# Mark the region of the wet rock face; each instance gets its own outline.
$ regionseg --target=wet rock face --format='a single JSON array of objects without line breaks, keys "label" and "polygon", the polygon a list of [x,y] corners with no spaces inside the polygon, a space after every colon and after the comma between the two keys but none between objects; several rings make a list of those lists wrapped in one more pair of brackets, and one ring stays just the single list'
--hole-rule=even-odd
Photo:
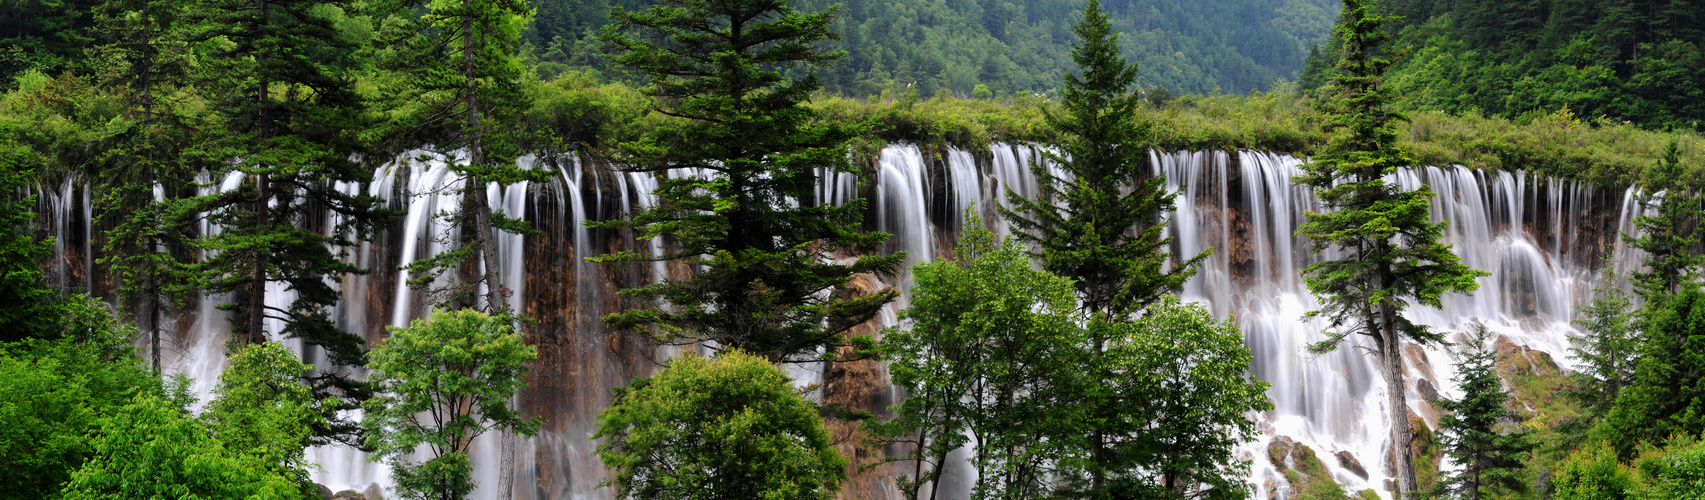
[{"label": "wet rock face", "polygon": [[1349,451],[1340,451],[1334,454],[1341,468],[1365,480],[1369,477],[1368,473],[1359,461]]}]

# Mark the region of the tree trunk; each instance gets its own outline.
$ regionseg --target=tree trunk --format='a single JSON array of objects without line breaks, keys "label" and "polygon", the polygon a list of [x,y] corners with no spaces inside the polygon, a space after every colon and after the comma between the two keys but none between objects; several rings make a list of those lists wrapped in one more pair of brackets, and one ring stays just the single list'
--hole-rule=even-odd
[{"label": "tree trunk", "polygon": [[[262,325],[265,314],[265,297],[266,271],[264,262],[270,252],[266,247],[252,251],[253,266],[248,310],[246,338],[249,343],[261,343],[266,341]],[[258,115],[257,125],[260,139],[264,141],[269,137],[268,89],[269,83],[266,72],[263,68],[258,74],[259,78],[256,88]],[[255,227],[257,234],[267,231],[269,210],[268,203],[268,180],[265,173],[256,174],[257,198],[255,202]],[[260,0],[258,23],[263,26],[267,24],[269,15],[269,6],[267,0]]]},{"label": "tree trunk", "polygon": [[[491,207],[486,195],[486,186],[476,174],[471,174],[467,196],[472,196],[486,288],[486,310],[493,314],[505,312],[508,306],[504,301],[504,289],[500,281]],[[476,44],[471,0],[463,0],[463,31],[464,76],[469,83],[465,96],[466,117],[469,136],[469,167],[475,167],[483,163],[481,119],[475,64]],[[498,496],[499,500],[509,500],[513,493],[514,434],[508,429],[499,429],[500,453]],[[511,397],[506,401],[512,411],[515,407],[515,398]]]},{"label": "tree trunk", "polygon": [[1388,386],[1388,401],[1391,413],[1391,435],[1393,450],[1396,458],[1400,492],[1398,498],[1418,488],[1411,451],[1413,435],[1408,414],[1403,369],[1401,336],[1394,326],[1396,319],[1394,309],[1385,303],[1379,306],[1381,319],[1380,359]]}]

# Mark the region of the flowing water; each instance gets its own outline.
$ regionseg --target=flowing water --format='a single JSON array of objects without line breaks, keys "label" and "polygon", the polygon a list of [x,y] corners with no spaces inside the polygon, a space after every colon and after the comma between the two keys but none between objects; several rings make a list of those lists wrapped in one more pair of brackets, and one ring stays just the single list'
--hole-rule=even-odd
[{"label": "flowing water", "polygon": [[[1348,451],[1370,474],[1364,480],[1329,458],[1322,462],[1349,491],[1371,488],[1384,493],[1388,388],[1370,359],[1349,346],[1324,355],[1309,354],[1304,346],[1321,338],[1319,323],[1301,319],[1315,305],[1298,272],[1324,255],[1293,234],[1307,212],[1322,209],[1309,192],[1291,183],[1301,161],[1293,157],[1252,151],[1153,153],[1155,171],[1179,193],[1170,231],[1175,256],[1213,251],[1183,294],[1221,316],[1235,316],[1254,355],[1252,375],[1269,383],[1275,410],[1257,416],[1262,435],[1239,449],[1259,497],[1285,496],[1282,476],[1264,457],[1268,440],[1279,435],[1309,445],[1320,457]],[[539,436],[518,439],[515,488],[517,499],[610,498],[611,490],[594,487],[606,475],[591,452],[596,413],[608,404],[610,389],[649,372],[678,349],[657,350],[602,328],[601,315],[634,304],[614,290],[687,272],[659,262],[612,268],[584,262],[583,257],[627,249],[660,256],[660,243],[636,244],[627,232],[586,228],[584,221],[607,220],[654,205],[655,176],[620,172],[599,161],[573,154],[556,157],[523,157],[520,165],[552,172],[550,182],[487,188],[491,207],[532,223],[542,235],[500,237],[498,266],[512,306],[538,321],[526,333],[541,355],[517,404],[544,423]],[[1636,193],[1517,173],[1480,171],[1459,167],[1430,167],[1403,171],[1390,179],[1410,188],[1432,186],[1434,220],[1451,220],[1444,237],[1469,266],[1490,272],[1474,294],[1447,296],[1441,309],[1413,307],[1407,313],[1418,322],[1452,333],[1479,323],[1516,345],[1548,353],[1566,368],[1570,321],[1588,298],[1607,241],[1632,229]],[[994,208],[1012,192],[1031,198],[1041,189],[1029,166],[1040,152],[1028,145],[995,144],[984,150],[935,149],[903,144],[888,146],[866,167],[867,176],[822,175],[812,202],[843,203],[860,195],[869,199],[871,227],[895,235],[887,251],[907,251],[909,263],[930,262],[949,249],[972,213],[997,232],[1010,233]],[[344,257],[375,272],[343,279],[344,300],[333,312],[340,325],[372,342],[384,337],[383,326],[403,326],[428,312],[433,299],[410,287],[395,269],[447,249],[452,226],[434,215],[460,205],[459,181],[440,156],[412,153],[381,168],[367,185],[338,185],[345,192],[377,195],[407,214],[398,224]],[[103,291],[90,256],[96,252],[88,190],[70,180],[39,190],[44,235],[60,236],[49,271],[57,285]],[[168,370],[195,377],[197,393],[209,394],[223,366],[229,319],[213,306],[229,297],[204,297],[183,310],[165,354]],[[314,479],[336,490],[385,488],[391,481],[385,468],[350,447],[326,446],[310,449]],[[1438,416],[1419,397],[1426,390],[1457,396],[1448,351],[1414,348],[1407,359],[1409,408],[1435,427]],[[473,445],[480,498],[495,498],[499,435],[485,435]],[[943,485],[944,497],[962,497],[971,478],[962,466]],[[802,384],[825,380],[822,366],[791,368]],[[269,304],[288,305],[289,291],[269,286]],[[243,179],[232,175],[204,189],[235,189]],[[855,494],[892,497],[892,487],[871,487]],[[874,411],[894,396],[891,388],[867,403]],[[1616,243],[1621,267],[1639,262]],[[904,297],[879,320],[890,325]],[[305,361],[320,362],[319,353],[303,352]]]}]

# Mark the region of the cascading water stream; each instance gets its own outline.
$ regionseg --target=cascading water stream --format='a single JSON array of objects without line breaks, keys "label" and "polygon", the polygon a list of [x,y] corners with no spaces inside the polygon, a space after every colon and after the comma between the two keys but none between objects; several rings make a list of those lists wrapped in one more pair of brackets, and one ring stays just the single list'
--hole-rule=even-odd
[{"label": "cascading water stream", "polygon": [[[1294,232],[1307,212],[1323,209],[1305,188],[1292,184],[1301,161],[1293,157],[1249,151],[1153,152],[1154,171],[1179,193],[1168,234],[1176,239],[1170,250],[1179,257],[1214,251],[1182,293],[1220,316],[1234,315],[1254,356],[1253,375],[1270,383],[1275,410],[1258,416],[1262,436],[1240,449],[1259,497],[1283,496],[1284,479],[1262,453],[1271,437],[1285,436],[1326,455],[1345,451],[1366,467],[1365,479],[1326,459],[1331,475],[1349,490],[1383,490],[1387,431],[1386,386],[1370,359],[1348,346],[1327,354],[1309,354],[1307,344],[1321,339],[1321,323],[1301,320],[1317,304],[1300,279],[1301,269],[1324,257]],[[611,498],[612,491],[593,487],[606,474],[591,453],[596,414],[608,404],[610,389],[646,374],[676,350],[649,350],[602,327],[602,315],[635,305],[613,291],[685,272],[658,261],[619,269],[583,262],[585,257],[633,246],[630,233],[584,227],[587,220],[606,220],[656,205],[656,176],[622,172],[577,153],[553,157],[522,157],[521,166],[552,171],[551,182],[486,189],[491,206],[544,231],[537,236],[500,235],[498,264],[511,307],[539,321],[526,329],[541,355],[518,402],[524,413],[544,420],[540,436],[517,440],[517,499]],[[1491,272],[1475,294],[1446,296],[1442,309],[1415,307],[1407,311],[1417,322],[1454,333],[1480,323],[1515,344],[1546,352],[1564,365],[1573,314],[1587,299],[1607,242],[1615,247],[1619,269],[1639,263],[1638,252],[1626,251],[1616,234],[1634,232],[1632,217],[1642,209],[1635,190],[1607,191],[1579,182],[1458,167],[1428,167],[1401,171],[1391,179],[1409,189],[1428,184],[1437,194],[1430,207],[1435,220],[1451,220],[1444,237],[1469,266]],[[867,166],[868,185],[852,174],[820,172],[815,202],[841,204],[861,195],[869,200],[872,228],[895,235],[887,250],[910,252],[908,263],[933,262],[956,241],[968,205],[992,230],[1011,232],[994,209],[1008,190],[1033,198],[1041,187],[1030,169],[1036,146],[1000,143],[979,151],[897,144],[883,149]],[[397,268],[446,250],[454,228],[435,214],[460,207],[459,180],[441,156],[411,152],[379,170],[371,184],[337,186],[340,191],[378,196],[406,212],[401,222],[348,254],[349,262],[376,270],[372,275],[345,277],[344,300],[333,311],[339,325],[374,342],[383,336],[382,326],[400,326],[427,313],[433,300],[410,287]],[[165,359],[168,370],[196,378],[194,389],[206,398],[223,367],[229,315],[212,307],[229,297],[204,297],[192,303]],[[63,286],[74,286],[72,268],[93,261],[92,237],[71,238],[92,208],[69,182],[38,191],[61,257],[50,269]],[[310,449],[314,479],[337,490],[390,486],[388,471],[351,447],[329,446]],[[1423,386],[1454,397],[1450,353],[1436,349],[1410,349],[1407,391],[1412,410],[1434,427],[1438,420],[1420,399]],[[473,444],[479,498],[495,498],[497,442],[495,432]],[[939,492],[946,498],[963,498],[973,480],[968,467],[954,467]],[[814,366],[791,369],[801,380],[820,381],[826,372]],[[241,186],[240,173],[204,189],[204,194]],[[269,286],[269,306],[287,307],[289,293]],[[893,325],[904,296],[880,315],[882,326]],[[661,256],[663,243],[653,240],[639,251]],[[711,175],[705,170],[677,170],[666,175]],[[876,488],[867,495],[893,497],[893,488]],[[318,352],[303,352],[305,359],[320,362]],[[84,281],[99,270],[82,270]]]}]

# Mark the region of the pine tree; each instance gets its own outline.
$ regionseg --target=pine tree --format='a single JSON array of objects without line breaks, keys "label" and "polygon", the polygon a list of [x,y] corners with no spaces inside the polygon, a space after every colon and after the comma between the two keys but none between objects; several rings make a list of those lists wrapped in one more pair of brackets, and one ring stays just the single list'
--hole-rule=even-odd
[{"label": "pine tree", "polygon": [[1044,269],[1075,280],[1084,310],[1103,321],[1126,319],[1164,294],[1178,291],[1208,252],[1175,261],[1166,250],[1173,239],[1163,236],[1176,194],[1166,188],[1164,178],[1154,175],[1149,160],[1152,137],[1148,124],[1138,120],[1135,111],[1142,101],[1132,87],[1137,75],[1137,64],[1128,64],[1119,54],[1116,34],[1097,0],[1090,0],[1075,30],[1080,40],[1074,46],[1073,59],[1083,70],[1083,75],[1065,74],[1060,114],[1045,112],[1046,123],[1060,134],[1059,153],[1044,151],[1043,158],[1060,166],[1066,175],[1053,176],[1041,160],[1030,165],[1042,188],[1034,199],[1023,199],[1007,188],[1014,207],[1001,207],[1001,214],[1016,227],[1019,239],[1036,244]]},{"label": "pine tree", "polygon": [[1440,493],[1475,500],[1484,495],[1500,498],[1525,492],[1527,488],[1522,457],[1536,447],[1528,431],[1520,426],[1518,417],[1505,407],[1509,396],[1495,370],[1498,354],[1486,346],[1487,334],[1484,326],[1478,326],[1475,333],[1457,354],[1455,381],[1464,393],[1460,398],[1439,401],[1440,408],[1449,413],[1440,420],[1440,438],[1444,451],[1458,467],[1446,475],[1436,486]]},{"label": "pine tree", "polygon": [[[514,162],[519,153],[509,132],[521,111],[530,105],[523,86],[528,72],[520,59],[521,33],[534,12],[521,0],[402,0],[390,6],[393,13],[380,40],[384,68],[394,72],[387,93],[402,115],[386,128],[391,141],[408,148],[430,143],[451,157],[458,149],[467,162],[452,165],[464,177],[463,207],[445,217],[462,223],[464,232],[476,235],[451,250],[411,264],[409,270],[420,275],[410,281],[421,288],[437,280],[446,271],[459,268],[484,270],[478,278],[466,280],[450,292],[446,302],[472,304],[483,283],[485,310],[496,314],[506,309],[507,286],[499,280],[494,231],[531,232],[520,221],[490,207],[486,187],[488,183],[506,184],[547,179],[544,170],[520,170]],[[414,8],[425,6],[423,15],[410,16]]]},{"label": "pine tree", "polygon": [[1633,382],[1622,390],[1602,423],[1592,430],[1593,437],[1609,441],[1627,458],[1632,458],[1637,442],[1658,443],[1677,434],[1697,435],[1705,431],[1705,294],[1697,283],[1685,282],[1679,291],[1656,308],[1649,308],[1642,324],[1642,341]]},{"label": "pine tree", "polygon": [[[360,185],[371,180],[373,170],[351,159],[360,149],[353,132],[364,128],[362,101],[347,70],[352,67],[355,43],[335,25],[354,4],[347,0],[204,0],[188,8],[192,42],[207,42],[217,49],[205,59],[197,86],[221,113],[223,133],[206,154],[224,166],[213,173],[237,177],[242,183],[234,189],[198,198],[199,208],[220,231],[197,239],[196,245],[206,256],[197,266],[209,294],[234,293],[237,301],[219,307],[235,312],[233,330],[241,343],[266,342],[265,319],[275,319],[284,325],[274,335],[299,338],[327,361],[311,376],[317,399],[353,403],[366,397],[362,385],[339,374],[337,367],[364,365],[363,338],[338,328],[327,312],[341,298],[336,285],[344,275],[366,272],[339,257],[389,217],[374,197],[336,190],[336,183]],[[353,441],[354,424],[336,416],[339,405],[324,406],[330,426],[316,430],[319,437]],[[267,305],[268,283],[280,283],[296,296],[288,306]],[[329,212],[336,224],[321,229]]]},{"label": "pine tree", "polygon": [[1672,138],[1663,157],[1657,165],[1646,171],[1645,194],[1640,201],[1642,206],[1656,205],[1656,215],[1637,215],[1634,222],[1639,235],[1622,235],[1628,246],[1646,252],[1645,270],[1635,270],[1629,275],[1638,295],[1648,304],[1656,307],[1678,290],[1679,284],[1693,279],[1703,259],[1693,251],[1700,242],[1699,226],[1702,214],[1700,194],[1682,187],[1685,183],[1679,160],[1679,143]]},{"label": "pine tree", "polygon": [[1639,349],[1638,332],[1631,303],[1626,292],[1617,285],[1618,277],[1608,259],[1601,279],[1595,289],[1596,295],[1588,306],[1581,311],[1582,319],[1575,321],[1576,326],[1586,331],[1584,337],[1572,340],[1571,357],[1578,362],[1580,369],[1571,377],[1575,386],[1568,390],[1568,395],[1582,404],[1592,418],[1603,418],[1624,387],[1632,383]]},{"label": "pine tree", "polygon": [[1329,352],[1340,346],[1351,334],[1368,336],[1387,386],[1392,443],[1397,458],[1401,492],[1417,490],[1413,462],[1407,446],[1411,439],[1402,366],[1402,340],[1425,344],[1441,340],[1441,335],[1406,319],[1400,312],[1412,303],[1439,308],[1441,296],[1448,292],[1469,292],[1479,288],[1475,278],[1487,274],[1467,267],[1440,239],[1445,224],[1430,222],[1429,201],[1434,194],[1427,185],[1412,191],[1385,181],[1385,177],[1416,162],[1397,142],[1396,125],[1406,117],[1393,108],[1397,92],[1384,85],[1384,73],[1396,55],[1380,49],[1390,38],[1381,27],[1393,19],[1371,14],[1367,0],[1346,0],[1342,19],[1334,32],[1343,42],[1337,74],[1330,77],[1338,92],[1324,105],[1328,126],[1337,131],[1321,153],[1304,166],[1297,183],[1310,186],[1330,212],[1308,214],[1297,234],[1312,239],[1316,250],[1336,249],[1345,257],[1313,263],[1302,271],[1307,285],[1322,306],[1307,316],[1330,321],[1326,339],[1310,346],[1312,352]]},{"label": "pine tree", "polygon": [[[819,171],[850,172],[846,144],[861,127],[818,120],[815,112],[801,104],[821,85],[811,68],[825,66],[843,55],[820,47],[838,37],[828,25],[836,10],[808,14],[795,11],[786,0],[669,0],[640,13],[617,9],[602,35],[616,63],[639,69],[648,78],[661,113],[679,119],[662,123],[639,140],[621,145],[616,159],[633,170],[659,174],[658,205],[621,220],[590,224],[602,228],[634,228],[642,240],[667,236],[665,260],[682,262],[699,271],[692,277],[622,290],[624,295],[668,304],[610,314],[604,321],[621,330],[644,330],[663,343],[685,343],[709,340],[778,362],[832,355],[848,329],[870,319],[898,293],[893,288],[862,297],[846,297],[843,287],[855,273],[893,276],[905,255],[874,255],[888,234],[861,232],[862,199],[837,207],[811,198]],[[646,253],[628,251],[591,259],[616,264],[651,259]],[[783,76],[787,70],[806,70],[801,78]],[[853,259],[843,265],[831,257]]]},{"label": "pine tree", "polygon": [[137,316],[148,340],[153,370],[160,373],[160,340],[165,307],[180,302],[191,290],[193,275],[185,262],[194,210],[191,164],[186,153],[203,134],[197,128],[199,116],[184,112],[175,100],[188,75],[188,46],[177,38],[179,8],[159,0],[112,0],[97,10],[97,27],[109,42],[91,51],[91,59],[106,65],[101,84],[119,91],[127,112],[122,125],[103,144],[104,155],[98,171],[89,176],[100,186],[103,221],[116,222],[106,234],[104,250],[110,253],[101,260],[118,279],[117,289],[121,304]]}]

